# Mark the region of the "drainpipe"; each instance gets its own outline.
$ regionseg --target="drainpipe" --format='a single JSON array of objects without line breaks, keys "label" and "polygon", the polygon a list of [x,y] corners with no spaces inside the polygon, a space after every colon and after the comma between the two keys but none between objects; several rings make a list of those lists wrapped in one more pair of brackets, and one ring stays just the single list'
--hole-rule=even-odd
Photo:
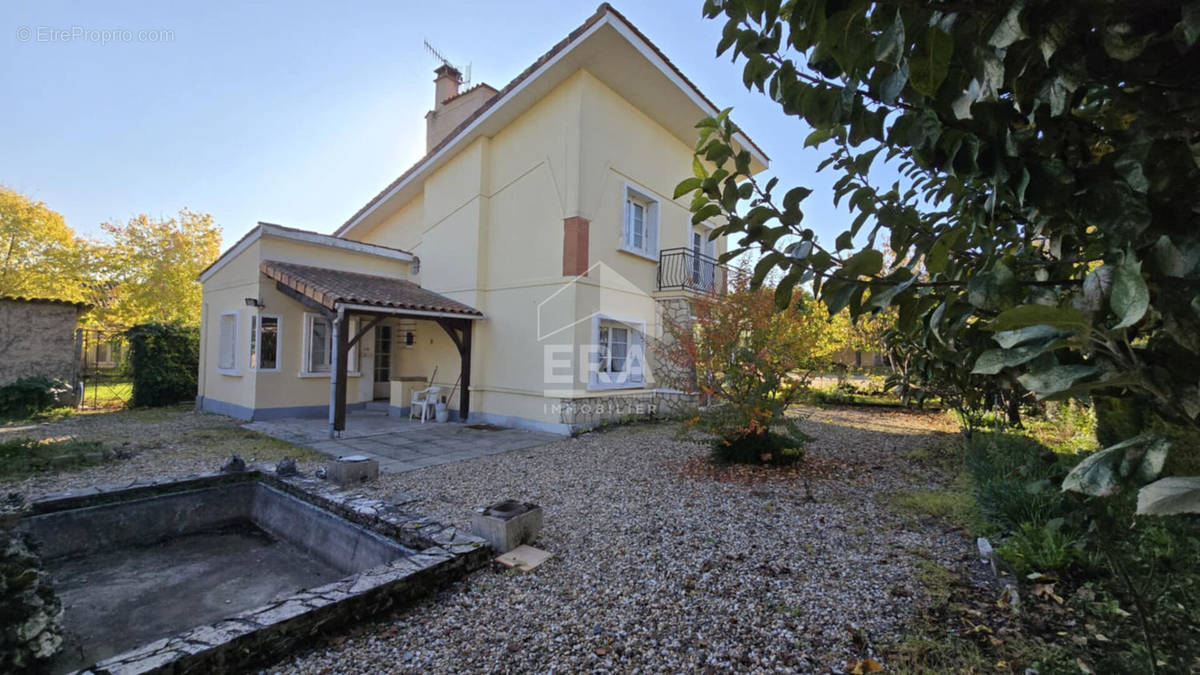
[{"label": "drainpipe", "polygon": [[336,319],[332,321],[330,348],[330,391],[328,421],[329,439],[335,438],[335,426],[338,379],[338,349],[340,328],[343,322],[345,314],[344,306],[338,303]]}]

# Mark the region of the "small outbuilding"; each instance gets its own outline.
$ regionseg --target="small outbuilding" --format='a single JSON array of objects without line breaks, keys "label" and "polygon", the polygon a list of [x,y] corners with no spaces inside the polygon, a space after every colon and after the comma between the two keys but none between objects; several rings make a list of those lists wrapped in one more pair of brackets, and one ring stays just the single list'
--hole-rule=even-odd
[{"label": "small outbuilding", "polygon": [[77,376],[76,330],[79,315],[91,309],[88,304],[54,299],[0,296],[0,386],[25,378],[39,376],[58,379],[74,384]]}]

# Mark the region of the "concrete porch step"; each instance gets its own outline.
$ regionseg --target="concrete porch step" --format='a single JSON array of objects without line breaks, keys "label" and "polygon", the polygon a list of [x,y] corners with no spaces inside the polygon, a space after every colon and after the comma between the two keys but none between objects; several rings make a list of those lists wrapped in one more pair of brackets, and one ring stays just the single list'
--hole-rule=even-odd
[{"label": "concrete porch step", "polygon": [[365,403],[365,410],[369,412],[388,412],[389,406],[389,402],[385,400],[376,400]]}]

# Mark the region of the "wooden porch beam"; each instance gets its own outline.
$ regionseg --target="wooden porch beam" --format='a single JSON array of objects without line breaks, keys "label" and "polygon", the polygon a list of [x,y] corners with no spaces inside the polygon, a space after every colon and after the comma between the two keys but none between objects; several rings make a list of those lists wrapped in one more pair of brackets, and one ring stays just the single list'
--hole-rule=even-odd
[{"label": "wooden porch beam", "polygon": [[372,315],[374,316],[373,320],[368,323],[359,330],[352,339],[349,340],[349,347],[352,348],[357,344],[364,335],[382,321],[385,315]]},{"label": "wooden porch beam", "polygon": [[300,303],[306,307],[316,312],[329,319],[333,319],[336,315],[333,311],[323,305],[291,288],[282,283],[277,281],[276,288],[279,292]]},{"label": "wooden porch beam", "polygon": [[461,355],[463,348],[462,340],[458,334],[462,329],[461,323],[465,323],[460,320],[439,318],[436,321],[449,336],[452,340]]}]

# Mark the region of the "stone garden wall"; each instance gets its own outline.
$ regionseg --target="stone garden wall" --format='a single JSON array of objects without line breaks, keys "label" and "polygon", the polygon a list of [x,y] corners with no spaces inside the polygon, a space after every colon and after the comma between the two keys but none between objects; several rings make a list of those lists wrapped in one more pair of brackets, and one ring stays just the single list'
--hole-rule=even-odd
[{"label": "stone garden wall", "polygon": [[639,420],[680,418],[695,408],[697,403],[696,395],[680,392],[660,391],[631,394],[618,394],[559,400],[560,423],[570,425],[578,431],[607,424]]},{"label": "stone garden wall", "polygon": [[78,307],[73,304],[51,301],[32,301],[0,298],[0,386],[28,377],[42,376],[73,382],[75,373],[75,333]]}]

